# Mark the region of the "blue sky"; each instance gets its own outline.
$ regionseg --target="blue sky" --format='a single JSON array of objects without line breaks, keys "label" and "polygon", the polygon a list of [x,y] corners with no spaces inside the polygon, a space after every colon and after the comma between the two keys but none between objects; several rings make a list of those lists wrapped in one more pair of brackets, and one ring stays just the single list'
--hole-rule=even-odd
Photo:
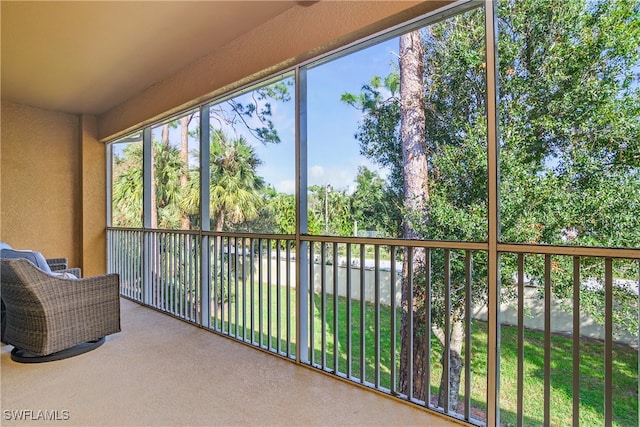
[{"label": "blue sky", "polygon": [[[355,177],[359,165],[366,165],[372,169],[377,167],[360,155],[358,141],[354,138],[361,115],[360,111],[341,102],[340,97],[344,92],[359,93],[362,86],[374,75],[386,76],[392,69],[391,62],[395,60],[398,48],[397,38],[310,69],[307,74],[308,88],[308,185],[329,185],[340,190],[353,190]],[[280,144],[263,145],[259,143],[254,144],[258,155],[264,162],[258,172],[280,192],[293,193],[295,186],[294,103],[292,102],[272,104],[274,123],[282,139]]]}]

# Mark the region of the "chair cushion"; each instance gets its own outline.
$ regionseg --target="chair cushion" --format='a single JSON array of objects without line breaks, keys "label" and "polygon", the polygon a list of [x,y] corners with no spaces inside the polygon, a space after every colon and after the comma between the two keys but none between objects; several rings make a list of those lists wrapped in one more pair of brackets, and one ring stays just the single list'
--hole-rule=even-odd
[{"label": "chair cushion", "polygon": [[66,272],[58,273],[60,272],[52,272],[51,274],[59,278],[68,279],[78,279],[78,277],[73,274]]},{"label": "chair cushion", "polygon": [[41,253],[35,251],[25,250],[6,249],[2,249],[0,252],[0,258],[21,259],[23,258],[28,260],[33,263],[36,267],[49,274],[52,272],[44,257]]}]

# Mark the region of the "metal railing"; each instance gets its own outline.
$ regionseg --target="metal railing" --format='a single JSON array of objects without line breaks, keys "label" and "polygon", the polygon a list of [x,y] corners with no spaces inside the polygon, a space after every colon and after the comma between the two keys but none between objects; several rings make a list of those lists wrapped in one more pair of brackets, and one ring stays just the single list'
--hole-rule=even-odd
[{"label": "metal railing", "polygon": [[[478,425],[485,424],[491,408],[508,424],[557,424],[562,414],[556,414],[552,401],[558,397],[558,375],[569,376],[570,417],[575,425],[593,422],[581,403],[584,396],[592,393],[592,378],[585,374],[586,358],[584,338],[585,313],[581,304],[599,304],[602,309],[602,356],[596,362],[600,369],[598,424],[618,425],[619,410],[614,404],[617,398],[636,399],[630,409],[638,413],[637,331],[631,334],[636,354],[636,365],[630,369],[637,387],[621,391],[614,379],[621,368],[613,362],[620,346],[616,343],[630,315],[639,318],[638,298],[640,250],[514,245],[498,244],[502,276],[501,312],[507,304],[517,313],[512,325],[500,324],[504,338],[498,360],[515,366],[516,376],[500,375],[497,407],[489,408],[487,339],[492,327],[478,313],[489,306],[488,278],[489,249],[487,243],[416,241],[382,239],[268,235],[109,228],[109,271],[121,273],[121,295],[234,339],[432,410]],[[570,332],[564,338],[554,330],[560,305],[571,318]],[[558,348],[569,345],[571,372],[557,372],[557,359],[568,357]],[[544,318],[536,336],[525,324],[528,317]],[[526,306],[525,289],[536,289],[535,309]],[[541,409],[526,400],[530,392],[543,396]],[[620,316],[621,295],[626,295],[632,311]],[[621,276],[628,286],[624,291],[618,283]],[[540,378],[532,387],[530,376]]]}]

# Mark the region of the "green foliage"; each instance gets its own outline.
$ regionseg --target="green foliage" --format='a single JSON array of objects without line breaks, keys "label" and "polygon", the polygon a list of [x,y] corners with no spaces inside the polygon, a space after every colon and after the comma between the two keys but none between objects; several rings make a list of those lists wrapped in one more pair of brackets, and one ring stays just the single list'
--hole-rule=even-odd
[{"label": "green foliage", "polygon": [[112,202],[112,222],[114,226],[125,227],[142,227],[143,215],[143,184],[142,153],[143,149],[141,141],[138,143],[131,143],[126,146],[121,156],[115,156],[113,167]]},{"label": "green foliage", "polygon": [[[180,186],[180,177],[185,167],[182,162],[179,149],[165,142],[153,141],[152,146],[153,155],[154,196],[157,215],[157,224],[159,228],[171,229],[180,228],[182,210],[179,205],[187,190]],[[142,227],[143,179],[142,161],[143,153],[142,143],[131,143],[123,150],[122,157],[115,158],[112,200],[113,206],[112,212],[114,225],[125,227]]]},{"label": "green foliage", "polygon": [[[637,75],[640,64],[640,4],[630,1],[565,1],[516,0],[499,2],[499,63],[500,195],[501,241],[510,242],[620,247],[637,247],[640,240],[640,126],[640,86]],[[484,31],[482,10],[475,10],[443,21],[423,30],[425,75],[426,146],[429,166],[429,213],[403,211],[403,216],[424,238],[483,242],[487,237],[487,217]],[[362,154],[390,170],[390,187],[402,189],[401,143],[398,133],[400,109],[393,85],[395,71],[385,79],[374,76],[358,95],[344,94],[341,100],[364,111],[357,134]],[[561,297],[568,295],[572,287],[570,257],[561,257],[553,267],[568,274],[554,274],[554,291]],[[602,268],[585,259],[582,273],[602,283]],[[505,290],[513,284],[515,264],[506,263],[502,272]],[[595,293],[585,292],[585,309],[596,313],[601,307],[587,300],[602,301]],[[545,270],[536,262],[525,270],[528,276],[539,280]],[[621,320],[637,333],[637,316],[625,315]],[[618,301],[632,303],[638,299],[627,292],[626,296],[618,295]],[[625,271],[617,267],[613,276],[622,277]],[[380,91],[385,84],[389,92]],[[384,99],[381,93],[392,93]]]},{"label": "green foliage", "polygon": [[352,199],[351,205],[354,218],[357,223],[358,230],[374,231],[378,237],[399,237],[400,233],[402,220],[400,216],[401,195],[393,192],[384,179],[380,177],[378,173],[363,166],[360,166],[356,178],[356,190],[351,197]]}]

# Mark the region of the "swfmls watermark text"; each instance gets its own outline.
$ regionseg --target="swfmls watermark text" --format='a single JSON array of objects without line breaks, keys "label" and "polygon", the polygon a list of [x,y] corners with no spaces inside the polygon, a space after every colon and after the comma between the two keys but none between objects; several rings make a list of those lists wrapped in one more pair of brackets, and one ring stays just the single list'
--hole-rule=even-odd
[{"label": "swfmls watermark text", "polygon": [[71,415],[69,410],[43,410],[21,409],[19,410],[3,410],[3,419],[6,421],[67,421],[71,419]]}]

